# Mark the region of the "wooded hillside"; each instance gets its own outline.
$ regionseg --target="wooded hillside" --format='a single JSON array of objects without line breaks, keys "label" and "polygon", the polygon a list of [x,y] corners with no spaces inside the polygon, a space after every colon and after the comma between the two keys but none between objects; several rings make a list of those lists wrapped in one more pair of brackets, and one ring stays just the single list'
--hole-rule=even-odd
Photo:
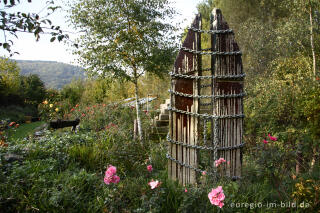
[{"label": "wooded hillside", "polygon": [[80,67],[64,63],[52,61],[44,61],[22,60],[17,60],[17,64],[21,69],[21,75],[37,74],[44,83],[47,88],[61,89],[65,85],[70,83],[74,79],[85,78],[84,70]]}]

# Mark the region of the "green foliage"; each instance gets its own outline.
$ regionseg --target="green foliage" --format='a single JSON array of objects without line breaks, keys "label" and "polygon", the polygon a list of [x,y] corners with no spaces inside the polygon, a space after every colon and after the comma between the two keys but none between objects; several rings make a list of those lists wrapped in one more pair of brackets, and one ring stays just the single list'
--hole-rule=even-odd
[{"label": "green foliage", "polygon": [[[226,197],[223,212],[245,212],[249,210],[257,212],[271,212],[275,210],[285,212],[293,209],[285,208],[272,208],[254,206],[253,203],[276,203],[293,201],[294,198],[299,202],[306,196],[311,199],[309,209],[316,210],[317,197],[314,197],[317,189],[305,193],[301,187],[309,187],[307,183],[291,179],[290,165],[293,158],[283,150],[288,150],[291,144],[285,144],[281,138],[276,142],[265,145],[261,143],[252,150],[250,155],[244,158],[244,174],[242,180],[235,182],[222,178],[214,184],[206,180],[195,186],[182,186],[168,179],[166,168],[167,161],[165,157],[166,149],[166,144],[155,141],[149,141],[143,144],[139,141],[133,140],[130,128],[133,124],[127,120],[133,113],[131,109],[113,108],[106,107],[106,113],[99,115],[111,119],[118,125],[98,131],[91,131],[81,130],[76,134],[69,131],[46,132],[46,136],[24,140],[10,140],[8,147],[0,147],[0,193],[0,208],[7,212],[30,212],[36,210],[46,212],[59,212],[63,211],[74,212],[100,212],[104,211],[117,212],[220,212],[219,208],[210,204],[208,194],[212,189],[222,185]],[[117,174],[120,178],[120,183],[108,185],[103,183],[104,172],[109,165],[117,166]],[[10,162],[5,161],[4,154],[13,153],[24,157],[22,161]],[[161,181],[161,186],[152,190],[148,184],[152,179]],[[311,179],[313,185],[318,186],[315,178],[317,173],[306,175],[306,180]],[[251,206],[233,207],[237,203],[252,204]],[[153,172],[148,172],[146,166],[150,164],[153,166]],[[86,126],[90,120],[82,120],[82,125]],[[94,110],[100,110],[101,105],[94,107]],[[296,185],[301,182],[302,186]],[[206,176],[200,178],[205,180]]]},{"label": "green foliage", "polygon": [[20,85],[20,80],[19,78],[20,70],[16,63],[11,61],[9,61],[9,59],[4,58],[0,58],[0,69],[1,83],[2,89],[0,90],[0,94],[1,102],[5,105],[7,104],[8,100],[7,100],[9,96],[18,96],[19,89]]},{"label": "green foliage", "polygon": [[0,120],[7,120],[14,121],[20,123],[26,122],[25,121],[25,116],[31,116],[36,117],[38,114],[37,109],[29,105],[30,106],[24,106],[10,105],[8,106],[4,106],[0,107]]},{"label": "green foliage", "polygon": [[[9,0],[11,1],[3,0],[4,4],[0,10],[0,28],[3,32],[4,37],[0,41],[0,46],[1,46],[10,53],[10,56],[17,52],[12,53],[11,47],[13,44],[12,40],[7,39],[7,33],[14,36],[14,37],[18,38],[17,34],[20,32],[26,32],[34,34],[36,41],[40,40],[40,35],[45,32],[51,34],[52,37],[50,41],[53,42],[56,38],[60,41],[64,39],[68,39],[69,37],[67,34],[63,33],[59,26],[54,26],[50,20],[46,18],[60,7],[55,6],[53,1],[46,2],[46,7],[42,9],[47,9],[48,14],[42,18],[39,14],[35,13],[11,12],[10,9],[16,7],[21,1]],[[28,0],[29,4],[32,0]]]},{"label": "green foliage", "polygon": [[39,122],[34,122],[27,124],[22,124],[18,126],[20,127],[13,129],[7,131],[11,131],[7,134],[11,137],[7,138],[10,140],[15,140],[22,139],[29,136],[32,136],[35,130],[35,128],[40,126],[44,124],[44,122],[42,121],[37,121]]},{"label": "green foliage", "polygon": [[44,98],[46,94],[46,90],[45,89],[44,84],[41,80],[38,75],[32,74],[34,75],[25,76],[21,76],[21,83],[20,94],[25,98],[24,102],[28,104],[37,106]]},{"label": "green foliage", "polygon": [[[248,76],[247,86],[251,88],[251,82],[253,82],[262,74],[270,74],[269,66],[277,57],[293,57],[298,53],[308,56],[311,56],[310,35],[310,26],[308,1],[300,0],[293,1],[289,0],[280,1],[278,0],[268,0],[264,1],[252,0],[248,1],[228,0],[221,0],[215,1],[207,0],[198,5],[198,9],[203,15],[205,28],[209,29],[209,15],[214,7],[220,8],[225,19],[231,28],[235,30],[235,38],[244,54],[243,58],[245,70]],[[319,53],[319,42],[315,42],[315,46],[316,54]],[[319,4],[313,4],[313,12],[319,10]],[[205,46],[209,43],[208,37],[204,36],[203,41]],[[315,35],[315,41],[319,40],[319,31]]]},{"label": "green foliage", "polygon": [[70,108],[73,106],[74,106],[79,103],[80,103],[80,101],[83,96],[83,94],[85,90],[85,85],[84,81],[80,80],[74,80],[69,84],[65,85],[61,91],[60,92],[62,101],[63,99],[64,101],[63,105]]},{"label": "green foliage", "polygon": [[25,120],[24,115],[37,117],[37,105],[44,99],[45,95],[45,89],[43,83],[37,75],[20,76],[20,69],[15,61],[10,60],[5,58],[0,58],[0,88],[1,86],[0,95],[1,106],[0,109],[0,119],[10,119],[17,122],[21,122]]},{"label": "green foliage", "polygon": [[135,82],[139,76],[146,72],[151,72],[160,75],[172,64],[173,56],[173,51],[172,40],[169,39],[170,33],[173,28],[170,24],[163,23],[163,18],[171,18],[173,11],[168,5],[168,2],[163,0],[143,1],[122,1],[114,0],[106,2],[81,0],[76,4],[72,6],[71,15],[70,17],[73,24],[78,28],[87,32],[79,40],[81,49],[76,51],[81,57],[83,64],[87,67],[90,74],[95,74],[112,77],[118,77]]},{"label": "green foliage", "polygon": [[[200,182],[193,186],[182,186],[168,178],[166,170],[166,144],[158,141],[138,141],[133,139],[133,122],[135,115],[134,109],[121,106],[120,100],[134,96],[134,84],[112,79],[92,79],[88,81],[74,81],[60,91],[48,91],[47,100],[38,107],[51,118],[81,119],[79,132],[76,134],[62,130],[51,132],[47,131],[45,136],[38,138],[32,137],[28,140],[17,139],[8,142],[8,147],[0,147],[0,209],[6,212],[212,212],[315,212],[319,210],[319,158],[320,90],[318,80],[314,80],[311,64],[306,5],[303,1],[278,1],[274,0],[260,1],[214,1],[208,0],[199,5],[199,11],[205,12],[203,24],[209,25],[209,13],[213,6],[219,6],[231,26],[237,30],[236,39],[245,53],[244,58],[245,66],[248,73],[247,90],[248,95],[245,100],[246,128],[242,178],[236,182],[220,176],[217,182],[212,183],[210,178],[205,175],[199,175]],[[132,53],[133,49],[143,52],[143,47],[140,37],[145,38],[143,20],[154,12],[147,9],[142,13],[136,13],[145,6],[129,1],[117,1],[103,2],[99,7],[97,1],[80,1],[74,8],[75,23],[94,31],[82,41],[89,47],[96,37],[99,41],[92,51],[83,50],[84,61],[93,59],[92,71],[120,71],[117,76],[130,75],[131,68],[121,72],[117,63],[109,63],[118,58],[122,69],[136,63],[141,71],[146,71],[155,64],[144,63],[143,58]],[[148,74],[140,77],[140,81],[134,82],[141,90],[141,94],[145,96],[154,92],[162,98],[167,97],[164,93],[168,86],[166,81]],[[218,186],[222,186],[226,197],[223,209],[213,205],[208,201],[208,193]],[[121,181],[117,184],[103,184],[103,173],[110,164],[116,166]],[[266,204],[271,203],[280,204],[289,202],[308,202],[309,208],[275,207],[269,208]],[[8,152],[23,156],[23,161],[7,162],[4,157]],[[298,158],[297,151],[302,151],[304,171],[297,174],[296,169]],[[150,126],[150,115],[143,115],[142,119],[146,135]],[[103,51],[105,45],[118,49],[107,57]],[[152,190],[148,184],[152,179],[161,181],[161,185]],[[278,139],[264,144],[262,139],[268,139],[268,132]],[[127,14],[137,17],[139,21],[126,21]],[[146,168],[150,163],[153,167],[154,171],[148,172]],[[208,45],[209,37],[203,36],[203,42]],[[120,13],[115,16],[109,15],[116,10]],[[129,3],[128,7],[118,7],[122,4]],[[164,58],[155,63],[163,63]],[[149,7],[154,1],[145,4]],[[127,30],[125,23],[131,25]],[[123,11],[128,13],[121,16]]]}]

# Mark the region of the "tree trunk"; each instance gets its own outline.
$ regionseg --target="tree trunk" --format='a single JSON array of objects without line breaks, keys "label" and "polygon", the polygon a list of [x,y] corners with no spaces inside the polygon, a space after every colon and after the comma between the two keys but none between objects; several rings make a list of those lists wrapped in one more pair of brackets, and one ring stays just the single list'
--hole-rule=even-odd
[{"label": "tree trunk", "polygon": [[310,24],[310,37],[311,47],[313,59],[313,68],[314,80],[316,77],[316,61],[315,50],[314,43],[313,28],[313,24],[312,9],[311,0],[309,0],[309,8]]},{"label": "tree trunk", "polygon": [[136,115],[138,127],[138,133],[140,141],[144,140],[143,139],[142,128],[140,114],[140,107],[138,101],[139,103],[138,87],[138,82],[136,78],[134,82],[135,87],[135,91],[136,105]]}]

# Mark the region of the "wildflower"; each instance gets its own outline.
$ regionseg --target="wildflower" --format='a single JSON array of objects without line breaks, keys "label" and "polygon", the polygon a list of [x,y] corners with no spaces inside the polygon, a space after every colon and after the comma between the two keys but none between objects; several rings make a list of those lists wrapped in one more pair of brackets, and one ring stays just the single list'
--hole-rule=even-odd
[{"label": "wildflower", "polygon": [[212,205],[215,205],[220,207],[221,208],[222,208],[224,204],[223,201],[225,198],[225,196],[223,192],[222,186],[218,186],[217,188],[213,189],[212,190],[208,195],[208,197]]},{"label": "wildflower", "polygon": [[112,177],[113,176],[105,176],[104,179],[105,184],[109,185],[111,183]]},{"label": "wildflower", "polygon": [[105,128],[106,129],[110,129],[108,128],[115,127],[116,129],[117,125],[113,123],[109,123]]},{"label": "wildflower", "polygon": [[215,166],[217,167],[222,163],[227,161],[223,158],[221,158],[215,161]]},{"label": "wildflower", "polygon": [[150,173],[153,169],[152,165],[148,165],[147,168],[147,169]]},{"label": "wildflower", "polygon": [[147,184],[150,185],[151,189],[154,189],[160,186],[161,182],[160,183],[157,179],[155,182],[152,178],[152,181],[151,181]]},{"label": "wildflower", "polygon": [[119,183],[120,179],[120,177],[116,175],[113,175],[112,178],[111,182],[114,183]]},{"label": "wildflower", "polygon": [[53,104],[50,104],[49,107],[52,108],[53,106]]},{"label": "wildflower", "polygon": [[111,165],[110,165],[105,173],[106,176],[109,175],[111,176],[116,174],[116,167],[115,167]]},{"label": "wildflower", "polygon": [[76,108],[80,106],[77,104],[76,104],[75,108],[76,106]]},{"label": "wildflower", "polygon": [[86,116],[84,115],[86,114],[82,113],[82,117]]},{"label": "wildflower", "polygon": [[206,171],[202,171],[202,175],[206,175]]},{"label": "wildflower", "polygon": [[105,175],[104,180],[105,184],[109,185],[111,183],[119,183],[120,179],[120,177],[116,175],[116,167],[115,167],[111,165],[110,165],[105,173]]},{"label": "wildflower", "polygon": [[277,138],[270,135],[270,134],[269,132],[268,136],[271,141],[277,141]]},{"label": "wildflower", "polygon": [[16,122],[10,122],[9,126],[12,126],[16,124]]},{"label": "wildflower", "polygon": [[47,103],[48,105],[48,101],[46,100],[42,102],[42,103],[46,105]]},{"label": "wildflower", "polygon": [[269,143],[268,142],[268,141],[264,139],[263,142],[265,144]]},{"label": "wildflower", "polygon": [[74,111],[74,107],[73,109],[72,107],[71,112]]},{"label": "wildflower", "polygon": [[184,193],[188,192],[187,188],[185,188],[184,192],[186,192]]},{"label": "wildflower", "polygon": [[59,110],[59,108],[56,108],[55,111],[58,112]]}]

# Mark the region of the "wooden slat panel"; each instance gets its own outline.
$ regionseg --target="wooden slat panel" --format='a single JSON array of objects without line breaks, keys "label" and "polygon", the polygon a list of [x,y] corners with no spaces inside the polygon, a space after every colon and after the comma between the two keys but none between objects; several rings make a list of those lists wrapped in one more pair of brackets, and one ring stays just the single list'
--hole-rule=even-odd
[{"label": "wooden slat panel", "polygon": [[[236,146],[242,143],[242,128],[243,118],[226,118],[224,119],[220,119],[219,125],[220,130],[219,139],[219,146],[222,147]],[[238,75],[243,73],[241,55],[222,55],[215,58],[216,62],[213,66],[216,70],[215,75]],[[231,176],[241,176],[241,149],[231,149],[233,150],[219,152],[219,157],[224,157],[228,162],[230,159],[230,167],[226,165],[226,175]],[[215,94],[227,95],[243,93],[243,82],[241,79],[227,80],[221,80],[219,79],[215,81],[214,89]],[[226,98],[217,100],[219,108],[224,108],[222,109],[216,110],[218,116],[223,115],[234,115],[243,113],[242,104],[241,105],[242,98]],[[234,38],[234,34],[218,34],[216,37],[216,51],[221,52],[230,52],[239,51],[239,47]],[[212,13],[213,15],[213,24],[212,28],[218,30],[225,30],[230,28],[225,21],[219,9],[214,9]]]}]

